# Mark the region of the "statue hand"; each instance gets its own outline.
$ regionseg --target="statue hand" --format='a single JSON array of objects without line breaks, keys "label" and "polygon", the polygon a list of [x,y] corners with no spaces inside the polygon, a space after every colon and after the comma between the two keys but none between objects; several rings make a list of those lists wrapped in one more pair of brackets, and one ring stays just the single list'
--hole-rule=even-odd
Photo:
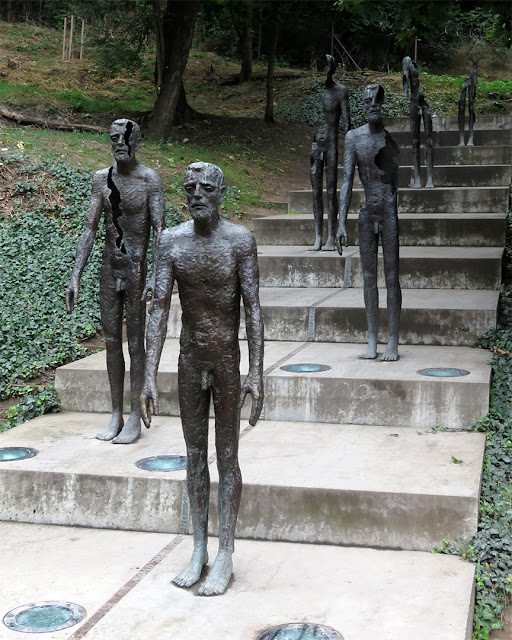
[{"label": "statue hand", "polygon": [[336,238],[336,246],[339,254],[341,257],[343,250],[343,245],[348,247],[348,237],[346,232],[345,225],[340,225],[338,231]]},{"label": "statue hand", "polygon": [[67,287],[65,292],[66,304],[66,309],[68,314],[72,313],[75,305],[78,299],[79,291],[79,283],[72,280]]},{"label": "statue hand", "polygon": [[244,382],[241,389],[238,410],[240,411],[244,403],[247,394],[250,394],[252,399],[252,405],[249,423],[252,427],[257,423],[263,406],[264,395],[263,388],[263,376],[260,374],[253,374],[249,373]]},{"label": "statue hand", "polygon": [[143,301],[145,301],[148,293],[149,291],[154,292],[155,280],[154,272],[152,275],[147,281],[142,294],[141,299]]},{"label": "statue hand", "polygon": [[142,419],[146,428],[150,429],[151,417],[151,404],[152,406],[152,413],[157,416],[159,412],[158,403],[158,392],[156,386],[155,379],[151,378],[150,380],[146,380],[143,387],[140,398]]}]

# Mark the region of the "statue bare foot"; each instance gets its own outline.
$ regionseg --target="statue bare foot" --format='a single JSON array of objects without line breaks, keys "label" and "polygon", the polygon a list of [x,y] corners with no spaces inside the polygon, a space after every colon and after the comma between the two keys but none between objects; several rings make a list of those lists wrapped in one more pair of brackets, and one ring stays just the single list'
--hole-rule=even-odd
[{"label": "statue bare foot", "polygon": [[463,138],[462,141],[461,139],[458,145],[460,147],[464,147],[465,145]]},{"label": "statue bare foot", "polygon": [[470,146],[473,147],[474,145],[473,139],[469,139],[466,146]]},{"label": "statue bare foot", "polygon": [[398,343],[394,340],[390,340],[388,344],[384,353],[381,358],[382,361],[396,361],[399,359],[398,352]]},{"label": "statue bare foot", "polygon": [[333,237],[328,237],[326,244],[322,247],[322,250],[325,251],[334,251],[336,247],[335,246],[335,242]]},{"label": "statue bare foot", "polygon": [[208,554],[205,548],[194,549],[194,551],[191,560],[187,568],[172,580],[172,583],[177,586],[183,588],[188,588],[199,582],[203,568],[208,563]]},{"label": "statue bare foot", "polygon": [[140,437],[141,433],[141,418],[139,414],[131,413],[129,418],[125,425],[117,436],[111,441],[115,444],[129,444],[134,442]]},{"label": "statue bare foot", "polygon": [[377,356],[377,351],[376,346],[368,345],[367,349],[365,351],[360,357],[362,359],[375,359]]},{"label": "statue bare foot", "polygon": [[416,189],[421,188],[421,181],[419,178],[414,180],[413,187],[414,188]]},{"label": "statue bare foot", "polygon": [[100,433],[96,435],[96,438],[100,440],[107,441],[111,440],[119,434],[123,428],[124,422],[121,412],[113,411],[109,426],[105,431]]},{"label": "statue bare foot", "polygon": [[233,570],[232,557],[232,553],[225,551],[219,551],[216,559],[203,584],[198,591],[198,596],[210,596],[223,594],[226,590],[231,579]]},{"label": "statue bare foot", "polygon": [[426,184],[425,187],[428,188],[432,188],[434,187],[432,179],[428,179]]},{"label": "statue bare foot", "polygon": [[321,249],[322,243],[322,238],[317,236],[316,239],[315,243],[312,247],[307,250],[311,251],[318,251]]}]

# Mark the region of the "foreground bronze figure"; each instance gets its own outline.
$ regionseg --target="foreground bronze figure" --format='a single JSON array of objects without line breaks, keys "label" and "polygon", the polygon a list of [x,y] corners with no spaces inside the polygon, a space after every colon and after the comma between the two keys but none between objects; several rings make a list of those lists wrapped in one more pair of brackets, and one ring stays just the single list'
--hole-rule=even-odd
[{"label": "foreground bronze figure", "polygon": [[[153,286],[150,282],[145,290],[147,266],[146,257],[151,231],[153,227],[155,252],[163,228],[165,215],[163,190],[160,178],[153,170],[138,163],[135,154],[141,143],[140,129],[136,123],[126,118],[112,123],[110,134],[115,163],[112,167],[100,170],[93,177],[91,198],[84,231],[79,239],[76,258],[69,285],[66,289],[66,304],[68,313],[72,312],[78,299],[80,279],[92,249],[102,212],[105,216],[106,236],[101,272],[100,293],[101,318],[106,341],[107,368],[112,398],[112,416],[108,429],[95,437],[101,440],[111,440],[115,443],[128,444],[137,440],[141,432],[140,395],[143,383],[144,365],[145,291]],[[126,328],[130,358],[131,412],[125,425],[123,418],[123,392],[125,368],[122,346],[123,309],[126,313]]]},{"label": "foreground bronze figure", "polygon": [[328,217],[328,238],[323,250],[330,251],[335,250],[335,240],[337,213],[338,208],[337,195],[338,147],[340,117],[343,116],[343,120],[345,132],[351,128],[350,113],[348,91],[344,85],[333,80],[333,76],[336,70],[336,62],[332,56],[326,54],[328,69],[323,98],[323,111],[325,123],[315,123],[315,140],[312,151],[310,175],[313,189],[313,204],[316,233],[315,243],[311,250],[319,251],[322,247],[323,211],[323,168],[325,164]]},{"label": "foreground bronze figure", "polygon": [[413,188],[421,188],[420,163],[420,125],[422,119],[425,132],[426,140],[426,156],[427,176],[426,187],[433,187],[434,142],[433,135],[433,127],[430,109],[422,94],[419,94],[419,76],[417,66],[408,55],[402,60],[402,73],[404,96],[408,96],[410,86],[410,123],[412,138],[412,148],[414,179]]},{"label": "foreground bronze figure", "polygon": [[399,329],[402,297],[399,281],[399,236],[397,206],[397,186],[398,166],[395,160],[399,153],[398,147],[384,127],[380,110],[384,99],[384,89],[376,83],[366,87],[363,94],[364,107],[369,123],[347,133],[345,143],[344,176],[340,196],[339,226],[336,240],[338,252],[342,255],[343,245],[348,246],[346,223],[352,192],[354,174],[356,163],[365,193],[365,207],[360,210],[358,227],[360,255],[364,276],[364,294],[369,336],[368,347],[361,357],[367,359],[377,358],[378,318],[377,259],[379,234],[382,242],[389,323],[389,341],[381,360],[394,361],[398,359]]},{"label": "foreground bronze figure", "polygon": [[474,102],[476,95],[476,89],[478,82],[478,61],[473,61],[470,77],[465,79],[459,95],[458,108],[459,142],[459,146],[464,146],[465,111],[466,103],[466,94],[468,99],[469,138],[466,146],[474,146],[474,123],[476,119],[474,108]]},{"label": "foreground bronze figure", "polygon": [[[216,595],[225,592],[231,578],[235,528],[242,487],[238,458],[240,411],[247,393],[252,396],[251,426],[257,423],[263,403],[263,330],[258,289],[259,275],[255,240],[249,230],[219,217],[218,208],[225,195],[224,175],[216,165],[199,162],[191,165],[186,170],[184,184],[192,220],[162,234],[156,266],[153,308],[148,325],[145,379],[141,398],[144,423],[150,427],[150,400],[154,413],[158,414],[158,397],[156,375],[164,341],[173,285],[177,281],[182,309],[182,326],[178,372],[178,386],[182,424],[187,450],[187,486],[192,516],[194,549],[190,565],[172,581],[179,587],[190,587],[199,581],[203,568],[207,563],[207,529],[210,479],[208,468],[208,420],[211,396],[215,412],[216,449],[219,478],[219,549],[217,557],[198,595]],[[249,373],[240,389],[239,352],[240,297],[244,302],[249,353]]]}]

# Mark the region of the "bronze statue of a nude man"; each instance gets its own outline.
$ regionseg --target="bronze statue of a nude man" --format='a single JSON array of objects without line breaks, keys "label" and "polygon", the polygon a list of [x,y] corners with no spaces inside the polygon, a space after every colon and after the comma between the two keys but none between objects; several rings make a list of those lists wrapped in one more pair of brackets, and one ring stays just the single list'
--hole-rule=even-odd
[{"label": "bronze statue of a nude man", "polygon": [[[90,255],[102,212],[105,216],[106,238],[101,269],[100,292],[101,319],[106,341],[107,368],[112,398],[112,415],[108,429],[95,437],[101,440],[111,440],[115,443],[128,444],[137,440],[141,432],[140,395],[143,383],[144,369],[145,293],[153,286],[150,280],[146,286],[147,261],[146,256],[151,232],[153,228],[153,246],[156,251],[164,223],[165,215],[162,182],[155,171],[137,162],[135,155],[141,143],[140,129],[136,123],[126,118],[113,122],[110,131],[111,145],[115,160],[114,166],[95,172],[92,183],[92,193],[87,215],[85,228],[79,240],[75,262],[66,294],[66,305],[68,313],[72,312],[78,299],[80,278]],[[122,346],[123,306],[126,311],[126,328],[130,358],[131,412],[125,425],[123,418],[123,392],[125,368]]]},{"label": "bronze statue of a nude man", "polygon": [[348,246],[346,221],[352,193],[354,175],[356,163],[365,193],[365,207],[360,210],[358,226],[360,257],[364,275],[364,295],[369,335],[368,347],[361,357],[367,359],[377,358],[378,316],[377,262],[378,239],[381,235],[387,293],[387,302],[389,322],[389,341],[381,360],[394,361],[398,359],[399,329],[402,297],[399,281],[399,236],[397,206],[397,184],[398,166],[395,160],[399,153],[398,147],[384,128],[380,109],[384,99],[384,89],[376,83],[366,87],[363,93],[364,107],[369,123],[347,133],[345,140],[344,176],[340,194],[339,224],[336,241],[338,252],[342,256],[342,245]]},{"label": "bronze statue of a nude man", "polygon": [[[256,246],[253,236],[246,228],[222,219],[217,211],[226,193],[223,172],[215,165],[198,162],[186,168],[184,183],[186,196],[192,219],[162,234],[156,263],[153,305],[147,330],[145,379],[141,399],[143,420],[147,427],[150,422],[149,406],[152,401],[154,413],[159,413],[156,375],[164,341],[173,285],[177,281],[182,310],[182,325],[178,371],[178,386],[182,426],[187,448],[187,485],[192,517],[194,549],[190,565],[172,581],[179,587],[190,587],[199,581],[203,567],[208,563],[207,530],[209,495],[208,446],[208,424],[210,395],[215,409],[216,451],[219,474],[219,550],[215,561],[198,593],[205,596],[223,594],[231,579],[235,528],[241,494],[242,483],[238,460],[240,409],[248,392],[252,397],[251,426],[257,423],[263,402],[263,326],[259,301],[259,275]],[[238,332],[240,320],[240,297],[244,302],[249,353],[249,372],[242,387],[240,385]]]},{"label": "bronze statue of a nude man", "polygon": [[[325,123],[321,128],[316,128],[315,139],[318,144],[321,138],[322,151],[318,154],[318,149],[313,148],[310,174],[313,190],[314,213],[316,232],[315,244],[310,250],[315,251],[321,250],[330,251],[335,250],[335,242],[336,224],[338,204],[337,198],[338,146],[340,117],[343,117],[344,129],[346,133],[351,127],[350,112],[348,91],[344,85],[333,80],[333,76],[336,70],[336,63],[333,57],[327,54],[328,69],[323,96],[323,111]],[[323,167],[325,163],[328,218],[328,235],[326,244],[322,247],[323,205]]]}]

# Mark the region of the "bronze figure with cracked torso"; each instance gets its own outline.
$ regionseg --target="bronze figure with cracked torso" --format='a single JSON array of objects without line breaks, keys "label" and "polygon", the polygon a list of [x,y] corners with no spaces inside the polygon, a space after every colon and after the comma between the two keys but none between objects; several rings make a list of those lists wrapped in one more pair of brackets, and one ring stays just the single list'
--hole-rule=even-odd
[{"label": "bronze figure with cracked torso", "polygon": [[[112,400],[112,415],[108,429],[95,437],[101,440],[110,440],[117,444],[128,444],[137,440],[141,432],[140,395],[143,383],[144,367],[145,294],[152,286],[152,280],[146,284],[147,262],[146,257],[152,228],[153,232],[153,245],[156,252],[160,235],[164,228],[165,214],[162,182],[155,171],[137,162],[135,155],[141,143],[140,129],[136,123],[126,118],[113,122],[110,132],[111,144],[115,162],[114,166],[95,172],[92,183],[92,194],[87,214],[85,228],[79,240],[75,262],[66,292],[66,304],[68,313],[72,312],[78,299],[80,279],[91,252],[102,212],[105,218],[106,236],[101,269],[100,292],[101,319],[106,341],[107,368]],[[123,394],[125,367],[122,346],[123,309],[126,314],[126,328],[130,358],[131,412],[125,425],[123,418]]]},{"label": "bronze figure with cracked torso", "polygon": [[464,80],[459,96],[458,105],[459,144],[459,146],[464,146],[465,111],[466,103],[466,95],[468,100],[469,137],[468,138],[467,146],[474,146],[474,125],[476,118],[474,108],[474,102],[476,95],[476,90],[478,82],[478,61],[473,61],[470,76]]},{"label": "bronze figure with cracked torso", "polygon": [[369,123],[347,133],[345,141],[344,174],[340,195],[339,225],[336,240],[338,252],[342,255],[343,245],[348,246],[346,222],[352,194],[354,173],[357,166],[365,194],[365,206],[360,210],[358,225],[359,249],[364,281],[364,296],[369,336],[368,347],[361,357],[365,359],[375,359],[377,355],[378,321],[378,290],[377,286],[378,240],[380,235],[382,244],[389,324],[389,340],[381,360],[390,361],[398,360],[398,343],[402,296],[399,281],[399,237],[397,203],[398,166],[395,160],[399,153],[398,147],[384,127],[380,108],[384,99],[384,89],[376,83],[366,87],[363,93],[363,104]]},{"label": "bronze figure with cracked torso", "polygon": [[[149,427],[151,402],[154,414],[158,414],[158,396],[156,375],[165,337],[173,284],[177,281],[182,311],[182,325],[178,371],[178,387],[182,425],[187,449],[187,487],[193,526],[194,549],[190,565],[172,581],[184,589],[197,583],[207,562],[207,528],[210,480],[208,466],[208,425],[210,398],[214,405],[216,453],[219,476],[218,500],[219,508],[219,552],[198,593],[205,596],[223,594],[231,579],[235,528],[242,488],[238,451],[241,407],[247,394],[252,396],[251,426],[256,424],[263,405],[263,328],[259,298],[259,275],[255,240],[249,230],[220,217],[218,209],[225,195],[224,175],[216,165],[199,162],[187,167],[184,183],[187,201],[192,219],[162,234],[156,265],[153,307],[147,329],[147,349],[144,387],[141,398],[144,423]],[[240,357],[238,336],[241,298],[244,304],[249,356],[249,373],[241,387],[239,365]]]}]

